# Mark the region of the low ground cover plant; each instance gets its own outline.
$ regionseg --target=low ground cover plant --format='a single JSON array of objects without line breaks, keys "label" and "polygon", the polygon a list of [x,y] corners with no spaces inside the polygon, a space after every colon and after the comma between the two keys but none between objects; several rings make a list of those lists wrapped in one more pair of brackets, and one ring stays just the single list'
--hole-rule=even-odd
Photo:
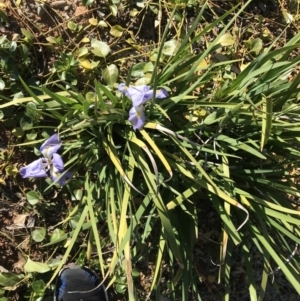
[{"label": "low ground cover plant", "polygon": [[[223,49],[230,52],[233,36],[228,33],[234,23],[250,2],[233,8],[200,30],[197,25],[204,17],[207,6],[203,5],[193,22],[179,39],[170,38],[170,28],[177,11],[173,9],[158,44],[151,50],[149,60],[130,68],[125,76],[120,75],[116,65],[109,65],[100,80],[94,79],[83,92],[63,77],[54,90],[47,85],[33,86],[20,77],[25,96],[11,99],[3,95],[0,110],[14,109],[13,117],[22,115],[14,131],[19,139],[15,146],[23,156],[22,164],[18,164],[18,171],[27,184],[23,192],[26,199],[22,214],[34,211],[40,222],[39,227],[29,227],[32,252],[20,250],[25,261],[21,273],[6,271],[0,273],[0,284],[3,288],[2,300],[7,300],[7,292],[26,285],[29,300],[41,300],[51,294],[54,279],[65,263],[74,261],[78,264],[91,266],[99,271],[107,285],[126,300],[162,300],[209,300],[200,283],[219,285],[219,291],[212,292],[216,300],[235,300],[233,285],[236,273],[243,275],[242,285],[250,301],[263,300],[273,281],[277,284],[277,273],[280,269],[295,295],[299,294],[299,211],[297,170],[299,166],[299,112],[300,82],[298,53],[300,34],[293,36],[280,48],[276,48],[277,39],[263,49],[255,48],[253,58],[246,65],[238,58],[223,55]],[[197,245],[203,236],[216,243],[209,265],[214,266],[214,273],[204,272],[198,264]],[[210,234],[201,232],[201,224],[207,224],[210,217],[202,214],[207,205],[215,213],[217,222]],[[217,26],[221,27],[219,33],[198,53],[193,47]],[[238,257],[243,263],[239,272],[234,268]],[[141,285],[141,275],[146,276],[146,284]],[[48,216],[59,215],[54,222]],[[260,43],[257,39],[250,48]],[[4,122],[11,118],[4,115]],[[20,177],[12,170],[12,176]]]}]

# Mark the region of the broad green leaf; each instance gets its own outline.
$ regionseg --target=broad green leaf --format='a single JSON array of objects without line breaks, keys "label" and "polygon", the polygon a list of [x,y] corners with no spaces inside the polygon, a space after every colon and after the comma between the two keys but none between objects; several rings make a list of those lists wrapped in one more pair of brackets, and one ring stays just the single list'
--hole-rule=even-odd
[{"label": "broad green leaf", "polygon": [[21,127],[17,127],[12,130],[12,134],[16,137],[19,138],[23,137],[24,133],[25,133]]},{"label": "broad green leaf", "polygon": [[82,4],[85,6],[89,6],[89,5],[93,4],[94,0],[82,0]]},{"label": "broad green leaf", "polygon": [[260,54],[258,53],[262,50],[263,46],[263,43],[261,39],[259,38],[257,38],[253,40],[251,44],[251,51],[257,53],[255,54]]},{"label": "broad green leaf", "polygon": [[109,6],[109,7],[112,14],[112,15],[116,17],[118,13],[118,7],[114,4],[112,5]]},{"label": "broad green leaf", "polygon": [[25,131],[31,129],[33,127],[33,123],[32,119],[24,116],[24,117],[21,118],[20,123],[21,128]]},{"label": "broad green leaf", "polygon": [[71,21],[70,20],[67,24],[67,27],[72,31],[76,31],[78,29],[78,25],[75,23]]},{"label": "broad green leaf", "polygon": [[45,263],[33,261],[29,258],[28,257],[26,264],[24,266],[24,270],[28,273],[35,272],[40,273],[44,273],[50,271],[50,267]]},{"label": "broad green leaf", "polygon": [[62,230],[58,228],[56,228],[53,232],[50,238],[50,242],[52,242],[58,240],[62,238],[66,238],[65,239],[68,237],[65,237],[65,232]]},{"label": "broad green leaf", "polygon": [[26,104],[26,108],[25,115],[31,119],[35,119],[39,117],[39,113],[37,109],[37,105],[33,102],[29,102]]},{"label": "broad green leaf", "polygon": [[0,286],[3,287],[12,287],[18,283],[19,283],[21,279],[16,275],[14,273],[8,272],[1,272],[0,275]]},{"label": "broad green leaf", "polygon": [[91,51],[97,56],[105,58],[109,53],[111,50],[107,43],[94,39],[91,40],[91,45],[92,49]]},{"label": "broad green leaf", "polygon": [[44,293],[45,289],[46,289],[45,284],[43,280],[37,280],[35,281],[31,284],[32,289],[38,294],[41,295]]},{"label": "broad green leaf", "polygon": [[24,28],[21,28],[21,31],[23,35],[24,35],[28,42],[32,41],[34,39],[34,35],[31,33],[32,32]]},{"label": "broad green leaf", "polygon": [[78,58],[79,58],[88,54],[88,48],[84,46],[82,47],[81,47],[77,50],[77,54]]},{"label": "broad green leaf", "polygon": [[57,39],[55,37],[51,36],[50,36],[46,38],[47,41],[52,44],[58,44]]},{"label": "broad green leaf", "polygon": [[103,78],[107,84],[108,86],[112,86],[117,82],[119,75],[119,71],[116,65],[114,64],[110,64],[112,65],[108,65],[106,69],[103,70],[102,74]]},{"label": "broad green leaf", "polygon": [[118,38],[122,36],[124,31],[124,28],[119,25],[115,25],[111,27],[110,32],[111,35]]},{"label": "broad green leaf", "polygon": [[104,27],[108,27],[107,23],[105,21],[101,20],[99,22],[99,26]]},{"label": "broad green leaf", "polygon": [[144,71],[143,71],[146,64],[145,62],[140,62],[136,64],[132,67],[131,72],[131,76],[134,77],[143,77],[144,75]]},{"label": "broad green leaf", "polygon": [[38,228],[40,229],[36,229],[32,231],[31,235],[33,240],[37,242],[41,242],[45,237],[46,235],[46,229],[44,228]]},{"label": "broad green leaf", "polygon": [[[73,201],[80,201],[82,199],[83,195],[83,190],[81,189],[77,189],[73,191],[71,199]],[[93,96],[95,95],[92,91],[93,95]],[[93,97],[93,102],[94,100],[94,99]]]},{"label": "broad green leaf", "polygon": [[35,191],[31,191],[27,193],[26,196],[28,202],[32,205],[33,205],[37,204],[40,200],[40,194],[39,196],[38,192]]},{"label": "broad green leaf", "polygon": [[180,46],[180,42],[178,40],[172,39],[174,40],[170,40],[164,43],[162,48],[162,52],[164,55],[171,56],[175,54],[177,50]]},{"label": "broad green leaf", "polygon": [[26,136],[27,140],[31,141],[35,141],[37,139],[37,135],[38,133],[34,131],[31,131],[27,133],[26,132]]},{"label": "broad green leaf", "polygon": [[143,69],[143,73],[146,73],[153,72],[154,68],[154,66],[152,62],[149,62],[145,64]]}]

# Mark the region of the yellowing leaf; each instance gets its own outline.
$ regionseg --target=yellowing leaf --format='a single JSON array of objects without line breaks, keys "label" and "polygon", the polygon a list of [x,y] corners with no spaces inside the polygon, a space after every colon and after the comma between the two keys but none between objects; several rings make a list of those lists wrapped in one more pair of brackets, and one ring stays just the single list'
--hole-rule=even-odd
[{"label": "yellowing leaf", "polygon": [[112,15],[116,17],[118,13],[118,9],[116,5],[111,5],[109,6],[111,11]]},{"label": "yellowing leaf", "polygon": [[139,12],[135,7],[134,9],[130,11],[130,15],[131,17],[135,17]]},{"label": "yellowing leaf", "polygon": [[98,20],[95,18],[90,18],[89,21],[90,24],[94,26],[97,26],[98,24]]},{"label": "yellowing leaf", "polygon": [[19,173],[18,169],[14,166],[12,165],[8,165],[5,169],[7,175],[11,176],[15,176]]},{"label": "yellowing leaf", "polygon": [[115,37],[121,37],[123,33],[124,29],[124,28],[119,25],[117,25],[113,26],[110,30],[110,34]]},{"label": "yellowing leaf", "polygon": [[216,277],[214,275],[211,275],[207,276],[207,279],[208,283],[212,284],[216,281]]},{"label": "yellowing leaf", "polygon": [[197,68],[197,70],[200,69],[204,68],[208,65],[205,59],[203,59],[199,64]]},{"label": "yellowing leaf", "polygon": [[246,69],[249,65],[250,63],[243,64],[243,62],[240,66],[240,68],[241,72]]},{"label": "yellowing leaf", "polygon": [[79,62],[82,67],[86,69],[90,69],[88,70],[92,69],[91,62],[87,59],[82,59],[84,60],[80,60]]},{"label": "yellowing leaf", "polygon": [[251,44],[251,52],[255,52],[257,54],[261,51],[263,47],[263,43],[261,39],[259,38],[257,38],[253,40]]},{"label": "yellowing leaf", "polygon": [[104,27],[108,27],[107,23],[104,21],[100,21],[99,24],[99,26]]},{"label": "yellowing leaf", "polygon": [[200,110],[195,110],[192,112],[186,112],[183,114],[184,118],[192,122],[194,122],[200,119],[200,120],[204,118],[207,114],[206,110],[204,109],[198,109]]},{"label": "yellowing leaf", "polygon": [[221,36],[218,42],[223,46],[230,46],[235,44],[235,40],[233,36],[229,33],[225,33],[225,34]]},{"label": "yellowing leaf", "polygon": [[192,114],[188,112],[186,113],[184,113],[183,116],[184,118],[192,122],[194,122],[198,120],[198,117],[193,115],[194,114]]},{"label": "yellowing leaf", "polygon": [[87,37],[84,37],[81,41],[81,43],[89,43],[90,41],[91,40]]}]

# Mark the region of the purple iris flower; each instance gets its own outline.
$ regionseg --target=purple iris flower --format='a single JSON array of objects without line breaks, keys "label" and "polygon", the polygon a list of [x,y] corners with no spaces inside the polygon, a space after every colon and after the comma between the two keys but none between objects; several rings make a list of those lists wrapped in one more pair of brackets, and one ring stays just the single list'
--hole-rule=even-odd
[{"label": "purple iris flower", "polygon": [[[123,83],[118,86],[118,90],[126,96],[132,100],[133,107],[129,110],[129,121],[132,123],[134,130],[141,129],[144,125],[146,120],[146,116],[145,116],[143,104],[149,100],[153,98],[154,91],[149,87],[151,86],[144,85],[128,87]],[[164,89],[157,89],[155,97],[160,99],[168,97],[168,92]]]},{"label": "purple iris flower", "polygon": [[139,129],[140,129],[144,126],[146,119],[145,112],[144,114],[144,109],[143,105],[140,105],[136,107],[132,107],[129,112],[129,121],[132,123],[133,127],[134,130]]},{"label": "purple iris flower", "polygon": [[120,84],[118,88],[119,91],[132,100],[133,106],[137,107],[138,106],[145,103],[148,100],[152,98],[153,94],[153,90],[150,90],[150,87],[145,85],[129,87],[125,86],[125,84]]},{"label": "purple iris flower", "polygon": [[62,173],[64,172],[64,164],[61,156],[57,152],[60,147],[61,147],[62,143],[58,135],[54,134],[47,140],[42,144],[40,150],[44,157],[34,161],[25,167],[20,168],[20,173],[23,178],[27,178],[32,177],[36,178],[41,177],[47,177],[48,170],[53,181],[56,182],[61,185],[61,186],[65,184],[67,178],[71,178],[72,174],[69,172]]}]

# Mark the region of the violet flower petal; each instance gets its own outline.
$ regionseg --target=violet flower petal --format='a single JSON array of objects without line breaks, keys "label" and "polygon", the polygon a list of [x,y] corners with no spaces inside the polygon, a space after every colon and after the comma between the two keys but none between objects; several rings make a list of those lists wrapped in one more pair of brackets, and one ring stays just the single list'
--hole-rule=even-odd
[{"label": "violet flower petal", "polygon": [[62,186],[65,185],[67,178],[71,178],[72,177],[72,173],[68,171],[64,172],[63,171],[59,172],[59,171],[54,165],[52,169],[50,169],[50,174],[53,182],[55,182]]},{"label": "violet flower petal", "polygon": [[62,143],[58,135],[59,134],[54,134],[48,139],[44,142],[40,148],[40,150],[44,157],[50,159],[52,158],[53,154],[57,152],[60,147],[61,147]]},{"label": "violet flower petal", "polygon": [[118,85],[118,90],[121,92],[126,96],[132,100],[134,106],[136,107],[144,103],[151,98],[152,98],[153,93],[146,93],[150,91],[150,87],[146,85],[143,85],[128,87],[123,83]]},{"label": "violet flower petal", "polygon": [[128,88],[125,84],[126,83],[121,83],[120,85],[119,83],[118,90],[127,96],[126,93],[126,92]]},{"label": "violet flower petal", "polygon": [[54,153],[52,157],[52,163],[59,172],[62,172],[64,168],[64,163],[62,158],[59,154],[55,153]]},{"label": "violet flower petal", "polygon": [[28,165],[24,167],[20,168],[20,173],[23,178],[27,178],[32,177],[36,178],[39,177],[47,177],[47,174],[45,170],[48,166],[49,165],[47,161],[44,160],[46,159],[41,158],[39,159],[34,161]]},{"label": "violet flower petal", "polygon": [[168,97],[168,93],[165,89],[161,88],[163,89],[156,90],[156,98],[160,98],[159,99]]},{"label": "violet flower petal", "polygon": [[145,85],[141,85],[143,86],[134,86],[127,89],[128,96],[132,101],[134,107],[138,107],[139,105],[143,104],[147,101],[152,98],[153,92],[151,92],[150,87]]},{"label": "violet flower petal", "polygon": [[146,117],[144,111],[144,107],[141,105],[137,107],[132,107],[129,112],[129,121],[132,123],[133,127],[134,130],[139,129],[141,129],[144,125],[146,121]]}]

